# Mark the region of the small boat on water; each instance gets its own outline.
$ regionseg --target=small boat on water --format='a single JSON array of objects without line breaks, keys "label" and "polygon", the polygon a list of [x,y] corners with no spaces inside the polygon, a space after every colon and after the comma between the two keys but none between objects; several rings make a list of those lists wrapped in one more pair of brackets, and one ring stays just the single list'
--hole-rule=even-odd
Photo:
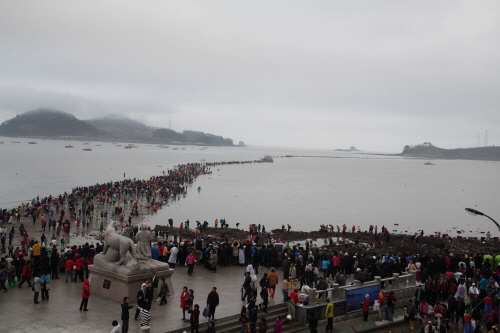
[{"label": "small boat on water", "polygon": [[139,148],[133,144],[128,144],[128,145],[124,147],[126,149]]},{"label": "small boat on water", "polygon": [[85,151],[92,151],[92,149],[88,148],[85,148],[81,150]]},{"label": "small boat on water", "polygon": [[173,148],[173,150],[178,150],[178,148]]},{"label": "small boat on water", "polygon": [[94,146],[101,146],[103,145],[97,144]]},{"label": "small boat on water", "polygon": [[35,142],[28,142],[28,144],[38,144]]},{"label": "small boat on water", "polygon": [[436,165],[434,164],[429,162],[427,162],[423,164],[427,165]]},{"label": "small boat on water", "polygon": [[74,148],[74,146],[70,145],[66,145],[65,148]]}]

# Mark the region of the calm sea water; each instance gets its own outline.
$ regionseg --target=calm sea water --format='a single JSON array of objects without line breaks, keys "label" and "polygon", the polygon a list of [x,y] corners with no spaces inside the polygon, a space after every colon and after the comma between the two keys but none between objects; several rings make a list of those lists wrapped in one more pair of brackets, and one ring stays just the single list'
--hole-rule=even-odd
[{"label": "calm sea water", "polygon": [[[463,230],[465,236],[479,236],[478,232],[491,231],[493,235],[500,234],[495,225],[485,217],[474,217],[467,214],[464,209],[470,207],[480,210],[500,222],[500,163],[481,161],[451,160],[434,160],[432,166],[424,165],[425,160],[353,154],[343,152],[252,147],[241,148],[211,147],[201,151],[199,146],[172,146],[166,150],[155,145],[137,144],[138,149],[125,149],[110,142],[91,142],[87,145],[76,141],[16,139],[2,137],[0,147],[0,207],[11,208],[36,196],[57,195],[74,187],[102,182],[122,180],[124,172],[127,178],[146,179],[178,164],[193,162],[210,162],[258,159],[267,154],[275,156],[296,155],[310,157],[276,158],[274,163],[219,166],[212,174],[199,177],[185,197],[148,218],[150,225],[165,224],[168,218],[173,218],[176,224],[187,219],[213,222],[217,218],[225,218],[232,227],[238,222],[245,228],[251,223],[264,224],[268,230],[289,223],[293,229],[308,231],[318,228],[320,224],[359,226],[364,230],[371,224],[385,226],[390,230],[413,232],[422,229],[428,233],[440,231],[456,235],[456,230]],[[71,144],[75,148],[63,148]],[[93,151],[82,151],[89,147]],[[37,144],[27,144],[35,140]]]}]

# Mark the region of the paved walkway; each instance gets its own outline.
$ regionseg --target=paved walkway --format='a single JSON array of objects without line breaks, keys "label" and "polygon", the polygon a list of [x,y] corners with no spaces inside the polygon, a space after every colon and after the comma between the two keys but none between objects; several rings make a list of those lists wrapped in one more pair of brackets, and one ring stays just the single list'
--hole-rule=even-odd
[{"label": "paved walkway", "polygon": [[[77,332],[81,333],[110,332],[112,328],[111,321],[117,319],[120,323],[121,308],[119,303],[94,295],[89,298],[88,312],[79,311],[82,283],[65,283],[64,275],[60,274],[61,279],[51,281],[50,301],[40,301],[38,305],[33,303],[33,291],[25,284],[22,289],[12,288],[6,293],[0,292],[0,333],[60,333]],[[200,266],[196,266],[192,277],[187,275],[187,267],[177,267],[172,277],[176,295],[169,297],[167,305],[159,306],[159,302],[154,302],[151,311],[152,319],[151,324],[151,333],[162,333],[184,327],[189,332],[189,325],[182,321],[182,311],[179,306],[179,295],[184,285],[193,290],[195,296],[194,303],[199,304],[201,309],[206,305],[206,298],[212,287],[217,287],[220,299],[220,304],[216,311],[216,318],[220,318],[238,314],[242,305],[240,298],[240,290],[244,277],[245,267],[219,267],[217,273],[213,273]],[[334,333],[351,333],[364,331],[381,332],[388,332],[387,321],[377,322],[376,315],[371,315],[367,323],[358,318],[338,323],[334,327]],[[395,316],[396,323],[392,323],[392,327],[396,327],[398,332],[411,332],[407,328],[407,324],[402,322],[403,309],[396,309]],[[140,332],[140,322],[133,319],[135,309],[131,309],[130,313],[131,317],[129,333]],[[282,272],[277,269],[280,279],[275,298],[270,305],[282,303],[281,287]],[[289,327],[284,325],[284,331],[297,330],[296,324]],[[269,270],[261,269],[258,275],[258,279]],[[128,295],[131,299],[131,303],[135,304],[135,295]],[[323,333],[325,328],[321,325],[317,331]],[[309,332],[308,328],[304,328],[303,332]],[[201,322],[208,321],[202,317]]]},{"label": "paved walkway", "polygon": [[[12,288],[6,293],[0,292],[0,332],[19,333],[59,333],[78,332],[82,333],[101,332],[110,332],[112,328],[111,321],[117,319],[120,323],[121,308],[119,303],[94,295],[90,296],[87,313],[79,311],[82,283],[65,283],[64,275],[60,274],[60,279],[51,281],[50,301],[43,301],[39,298],[40,304],[33,304],[33,293],[25,282],[22,289]],[[187,267],[177,267],[172,277],[176,295],[169,298],[167,305],[159,306],[159,302],[154,302],[151,311],[152,319],[151,324],[151,333],[162,333],[184,327],[189,331],[189,325],[182,321],[182,311],[179,305],[179,296],[184,285],[194,290],[194,303],[199,304],[201,309],[206,305],[207,296],[213,287],[217,287],[220,299],[220,304],[215,313],[216,318],[239,314],[242,304],[240,300],[240,289],[243,282],[245,268],[235,266],[218,268],[217,273],[213,273],[200,266],[196,266],[192,277],[187,275]],[[140,332],[140,322],[133,319],[135,309],[131,310],[130,332]],[[282,299],[280,288],[275,298],[270,305],[280,303]],[[129,295],[132,305],[135,300],[135,295]],[[268,270],[259,270],[259,278]],[[280,276],[280,286],[282,279],[282,272],[277,270]],[[202,316],[201,321],[207,321]]]}]

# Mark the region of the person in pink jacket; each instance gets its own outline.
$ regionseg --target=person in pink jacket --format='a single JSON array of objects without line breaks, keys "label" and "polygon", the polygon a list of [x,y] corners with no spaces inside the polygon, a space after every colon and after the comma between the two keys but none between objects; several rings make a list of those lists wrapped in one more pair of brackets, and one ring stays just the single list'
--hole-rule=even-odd
[{"label": "person in pink jacket", "polygon": [[274,333],[282,333],[283,331],[283,324],[279,315],[276,319],[275,325],[274,328]]},{"label": "person in pink jacket", "polygon": [[419,312],[422,317],[424,314],[428,314],[429,310],[429,306],[425,299],[423,299],[420,303],[418,309]]},{"label": "person in pink jacket", "polygon": [[339,266],[340,266],[340,260],[338,256],[336,250],[332,259],[332,274],[333,278],[335,278],[337,274]]},{"label": "person in pink jacket", "polygon": [[192,276],[194,267],[194,265],[197,261],[195,255],[194,257],[194,252],[191,252],[186,258],[185,262],[188,266],[188,275]]}]

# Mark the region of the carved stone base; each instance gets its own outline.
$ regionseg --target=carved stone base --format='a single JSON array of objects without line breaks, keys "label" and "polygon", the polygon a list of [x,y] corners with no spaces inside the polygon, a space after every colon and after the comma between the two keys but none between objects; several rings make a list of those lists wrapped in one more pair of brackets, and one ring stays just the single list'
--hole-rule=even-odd
[{"label": "carved stone base", "polygon": [[[123,301],[123,297],[128,296],[130,299],[130,303],[135,303],[136,294],[141,288],[142,283],[147,279],[152,278],[152,271],[148,273],[142,273],[134,275],[124,275],[101,268],[90,265],[89,270],[91,273],[89,278],[90,282],[91,295],[99,295],[105,298],[117,301],[117,302],[122,303]],[[164,277],[168,286],[170,295],[175,295],[174,288],[171,281],[171,277],[174,272],[174,269],[169,269],[167,270],[157,271],[156,275],[159,281]],[[155,300],[158,289],[155,289],[154,301]]]}]

